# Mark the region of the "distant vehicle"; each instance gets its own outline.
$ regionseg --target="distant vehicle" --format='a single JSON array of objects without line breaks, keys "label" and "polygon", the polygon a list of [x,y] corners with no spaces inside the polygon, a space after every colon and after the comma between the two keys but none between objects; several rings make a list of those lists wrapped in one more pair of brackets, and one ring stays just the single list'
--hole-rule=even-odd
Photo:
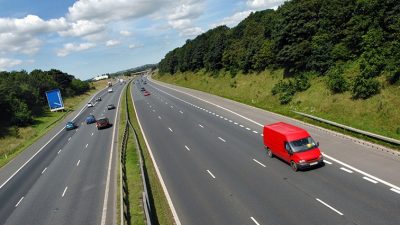
[{"label": "distant vehicle", "polygon": [[102,101],[102,98],[100,97],[99,96],[96,100],[97,102]]},{"label": "distant vehicle", "polygon": [[143,84],[147,84],[147,81],[144,81]]},{"label": "distant vehicle", "polygon": [[108,106],[107,104],[107,109],[110,110],[115,109],[116,108],[114,104],[109,104]]},{"label": "distant vehicle", "polygon": [[89,115],[86,119],[86,124],[91,124],[96,122],[96,120],[94,116],[95,115]]},{"label": "distant vehicle", "polygon": [[90,102],[88,102],[87,107],[89,108],[95,106]]},{"label": "distant vehicle", "polygon": [[112,86],[112,82],[109,81],[107,84],[109,88],[110,87]]},{"label": "distant vehicle", "polygon": [[105,118],[101,118],[96,121],[96,126],[98,130],[105,128],[107,128],[111,126],[111,124],[109,122],[108,118],[104,117]]},{"label": "distant vehicle", "polygon": [[65,128],[67,131],[70,130],[72,130],[76,128],[77,127],[75,123],[70,121],[71,122],[67,122]]},{"label": "distant vehicle", "polygon": [[108,90],[108,93],[112,93],[113,91],[112,87],[111,89],[110,87]]},{"label": "distant vehicle", "polygon": [[150,92],[146,91],[144,91],[144,96],[149,96],[150,94]]},{"label": "distant vehicle", "polygon": [[276,156],[289,163],[293,170],[293,171],[318,165],[324,165],[323,160],[323,156],[320,151],[318,142],[315,142],[307,131],[301,128],[283,122],[280,122],[268,125],[265,125],[263,129],[263,139],[265,148],[269,157]]},{"label": "distant vehicle", "polygon": [[142,92],[146,90],[145,89],[144,87],[141,87],[141,90]]}]

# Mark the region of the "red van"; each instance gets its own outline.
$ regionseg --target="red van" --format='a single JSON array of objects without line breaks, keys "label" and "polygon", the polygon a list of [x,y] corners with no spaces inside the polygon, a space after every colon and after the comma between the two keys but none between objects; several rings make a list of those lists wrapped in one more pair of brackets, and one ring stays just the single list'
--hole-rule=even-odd
[{"label": "red van", "polygon": [[294,171],[297,171],[299,169],[305,168],[317,165],[323,165],[323,157],[319,149],[319,143],[314,141],[306,130],[283,122],[279,122],[269,125],[265,125],[263,129],[263,135],[264,145],[268,155],[270,157],[276,156],[289,163]]}]

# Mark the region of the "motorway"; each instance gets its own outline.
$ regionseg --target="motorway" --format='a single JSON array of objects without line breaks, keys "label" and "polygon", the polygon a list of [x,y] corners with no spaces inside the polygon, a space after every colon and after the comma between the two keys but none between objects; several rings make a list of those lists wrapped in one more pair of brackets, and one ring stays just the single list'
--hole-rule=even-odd
[{"label": "motorway", "polygon": [[[217,224],[259,225],[280,224],[325,224],[400,225],[400,158],[394,154],[377,150],[349,138],[284,117],[265,111],[207,94],[153,81],[149,79],[146,84],[136,81],[131,90],[137,115],[149,147],[166,188],[177,224],[192,225]],[[307,129],[316,140],[320,142],[320,147],[325,156],[325,166],[301,172],[293,172],[287,164],[275,158],[267,158],[262,141],[262,125],[278,121],[284,121]],[[144,97],[140,90],[143,86],[152,94]]]},{"label": "motorway", "polygon": [[102,96],[102,101],[97,102],[92,108],[87,108],[85,103],[81,111],[76,112],[65,120],[72,119],[79,126],[76,130],[64,131],[65,121],[7,165],[0,172],[0,224],[15,225],[42,225],[49,224],[66,225],[115,224],[115,190],[116,144],[113,143],[114,139],[115,126],[98,131],[95,124],[86,125],[85,118],[91,113],[97,118],[108,117],[111,123],[114,123],[117,110],[107,110],[107,104],[118,105],[124,85],[117,84],[113,87],[114,93],[109,93],[105,90],[100,91],[94,98]]}]

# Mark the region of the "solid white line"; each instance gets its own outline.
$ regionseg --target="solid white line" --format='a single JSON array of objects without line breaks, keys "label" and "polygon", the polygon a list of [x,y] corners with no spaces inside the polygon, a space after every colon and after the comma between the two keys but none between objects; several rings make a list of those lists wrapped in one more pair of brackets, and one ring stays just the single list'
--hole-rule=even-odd
[{"label": "solid white line", "polygon": [[332,162],[328,161],[324,159],[323,162],[328,164],[331,165],[332,165]]},{"label": "solid white line", "polygon": [[257,225],[260,225],[255,219],[254,217],[250,217],[253,222]]},{"label": "solid white line", "polygon": [[255,159],[252,160],[254,161],[260,165],[264,167],[266,167],[266,165],[262,164],[262,163]]},{"label": "solid white line", "polygon": [[339,168],[344,171],[349,173],[353,173],[353,171],[348,169],[344,167]]},{"label": "solid white line", "polygon": [[45,174],[43,173],[48,169],[46,168],[48,167],[44,168],[41,174]]},{"label": "solid white line", "polygon": [[62,197],[64,197],[66,192],[68,188],[68,186],[66,186],[62,194]]},{"label": "solid white line", "polygon": [[372,183],[377,184],[378,182],[368,177],[363,176],[365,177],[362,178]]},{"label": "solid white line", "polygon": [[19,207],[18,206],[24,198],[24,196],[22,197],[21,198],[17,203],[15,206],[15,207]]},{"label": "solid white line", "polygon": [[61,154],[59,153],[63,150],[61,149],[60,149],[57,154]]},{"label": "solid white line", "polygon": [[89,147],[88,146],[88,144],[86,144],[85,148]]},{"label": "solid white line", "polygon": [[174,131],[172,129],[168,127],[168,129],[172,132]]},{"label": "solid white line", "polygon": [[80,161],[79,159],[76,165],[77,166],[79,166],[80,162]]},{"label": "solid white line", "polygon": [[252,132],[257,134],[259,132],[256,131],[254,131]]},{"label": "solid white line", "polygon": [[216,177],[212,174],[210,170],[207,170],[207,171],[210,175],[211,177],[215,179]]},{"label": "solid white line", "polygon": [[344,216],[342,215],[345,215],[339,211],[326,203],[321,200],[317,198],[315,199],[318,201],[329,208],[334,211],[340,215]]},{"label": "solid white line", "polygon": [[190,151],[189,147],[185,145],[185,148],[189,151]]},{"label": "solid white line", "polygon": [[205,128],[200,124],[199,125],[201,128]]},{"label": "solid white line", "polygon": [[226,140],[225,140],[220,137],[218,137],[221,141],[226,142]]},{"label": "solid white line", "polygon": [[400,194],[400,189],[391,188],[390,190],[399,194]]}]

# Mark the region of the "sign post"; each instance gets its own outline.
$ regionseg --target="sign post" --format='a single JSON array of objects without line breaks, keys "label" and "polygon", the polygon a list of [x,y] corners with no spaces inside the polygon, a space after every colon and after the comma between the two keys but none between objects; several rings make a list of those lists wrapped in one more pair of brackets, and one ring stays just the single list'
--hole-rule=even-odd
[{"label": "sign post", "polygon": [[64,109],[64,106],[63,101],[61,95],[61,93],[59,89],[53,89],[55,90],[48,91],[45,93],[47,98],[50,109],[51,112]]}]

